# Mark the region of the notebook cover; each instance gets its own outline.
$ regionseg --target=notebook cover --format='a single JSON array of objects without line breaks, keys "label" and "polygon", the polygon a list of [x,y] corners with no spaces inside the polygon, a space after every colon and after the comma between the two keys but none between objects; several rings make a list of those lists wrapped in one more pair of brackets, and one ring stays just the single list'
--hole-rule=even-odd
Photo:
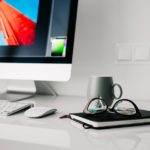
[{"label": "notebook cover", "polygon": [[[140,110],[141,114],[141,117],[130,116],[125,116],[121,115],[111,112],[107,112],[99,114],[91,115],[90,115],[83,113],[76,113],[70,114],[71,119],[72,119],[83,124],[88,126],[92,128],[102,129],[106,128],[123,127],[130,126],[134,126],[141,125],[150,124],[150,111],[144,110]],[[96,127],[91,124],[92,123],[86,123],[90,121],[93,123],[99,123],[100,125],[98,128],[96,125]],[[73,116],[77,116],[78,118],[76,119],[75,120]],[[122,123],[120,125],[120,122],[124,122]],[[83,119],[85,120],[87,121],[83,121]],[[110,125],[105,125],[108,124]]]}]

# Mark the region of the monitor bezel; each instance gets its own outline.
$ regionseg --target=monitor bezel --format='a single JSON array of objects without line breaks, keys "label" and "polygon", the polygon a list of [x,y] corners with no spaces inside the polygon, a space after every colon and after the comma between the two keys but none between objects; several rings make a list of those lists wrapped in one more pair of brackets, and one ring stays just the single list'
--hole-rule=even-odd
[{"label": "monitor bezel", "polygon": [[[45,64],[43,63],[50,64],[48,63],[53,64],[53,63],[60,64],[70,64],[72,63],[72,59],[74,42],[75,31],[77,12],[78,0],[71,0],[71,7],[70,11],[69,22],[67,40],[66,57],[0,57],[0,62],[3,63],[34,63],[36,64],[38,63]],[[26,46],[27,49],[35,49],[37,48],[46,49],[47,45],[48,35],[49,28],[50,16],[49,17],[51,10],[52,0],[40,0],[39,12],[38,17],[37,29],[36,34],[35,44],[31,46]],[[11,46],[0,46],[0,50],[2,49],[6,49],[10,48],[12,50],[16,48],[18,48],[18,46],[15,46],[17,47]],[[19,46],[19,47],[23,47],[21,46]],[[45,19],[46,18],[48,19]]]}]

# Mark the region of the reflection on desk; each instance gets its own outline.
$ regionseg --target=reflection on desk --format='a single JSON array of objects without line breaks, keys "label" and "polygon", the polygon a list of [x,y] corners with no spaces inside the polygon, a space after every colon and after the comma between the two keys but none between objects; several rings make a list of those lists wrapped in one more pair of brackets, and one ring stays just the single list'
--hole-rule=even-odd
[{"label": "reflection on desk", "polygon": [[49,146],[53,147],[52,146],[64,148],[70,148],[70,137],[67,131],[52,129],[48,129],[33,127],[29,127],[13,125],[4,124],[0,124],[0,139],[2,139],[12,141],[24,142],[27,143],[36,144]]}]

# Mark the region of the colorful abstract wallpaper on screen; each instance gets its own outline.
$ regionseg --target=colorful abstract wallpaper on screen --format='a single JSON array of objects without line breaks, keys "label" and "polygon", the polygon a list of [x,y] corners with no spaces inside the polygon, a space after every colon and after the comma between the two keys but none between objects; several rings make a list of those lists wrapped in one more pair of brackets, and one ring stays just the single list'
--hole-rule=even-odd
[{"label": "colorful abstract wallpaper on screen", "polygon": [[36,28],[38,16],[39,0],[0,0],[0,46],[13,46],[26,45],[30,45],[34,44],[36,31]]}]

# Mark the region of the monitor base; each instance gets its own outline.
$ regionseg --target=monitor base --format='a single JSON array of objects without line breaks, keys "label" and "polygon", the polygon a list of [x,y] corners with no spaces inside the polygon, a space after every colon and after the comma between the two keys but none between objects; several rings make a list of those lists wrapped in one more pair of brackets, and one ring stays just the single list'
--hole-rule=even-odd
[{"label": "monitor base", "polygon": [[51,87],[49,82],[43,81],[25,81],[15,80],[11,80],[13,81],[8,81],[8,84],[7,89],[5,93],[0,94],[0,100],[6,100],[16,102],[14,101],[19,101],[31,98],[39,94],[42,95],[48,95],[57,96],[57,94],[53,88]]}]

